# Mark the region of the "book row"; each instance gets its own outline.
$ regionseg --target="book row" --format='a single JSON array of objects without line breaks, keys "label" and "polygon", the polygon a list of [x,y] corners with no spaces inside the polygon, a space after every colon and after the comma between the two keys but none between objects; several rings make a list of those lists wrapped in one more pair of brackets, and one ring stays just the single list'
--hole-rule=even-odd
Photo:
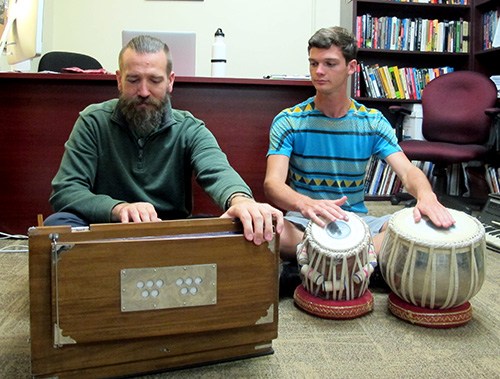
[{"label": "book row", "polygon": [[[446,169],[447,189],[448,195],[469,197],[474,195],[480,188],[484,187],[484,181],[487,185],[487,190],[491,193],[500,193],[500,167],[496,167],[486,164],[483,170],[479,165],[478,167],[470,166],[466,163],[449,165]],[[390,196],[402,192],[407,192],[400,180],[390,166],[384,161],[376,158],[372,158],[366,169],[365,195],[377,197]],[[422,170],[427,177],[433,188],[437,179],[433,176],[434,164],[430,162],[418,161],[412,161],[413,164]]]},{"label": "book row", "polygon": [[[383,160],[372,158],[367,166],[365,186],[365,194],[371,196],[388,196],[405,191],[400,180],[390,166]],[[432,185],[435,179],[432,173],[434,164],[430,162],[416,161],[412,161],[412,163],[421,169],[425,173]]]},{"label": "book row", "polygon": [[[379,64],[367,65],[360,61],[353,77],[354,92],[357,97],[364,96],[376,98],[420,100],[423,89],[431,80],[441,75],[454,71],[453,67],[448,66],[436,68],[417,68],[413,67],[381,66]],[[366,92],[362,93],[361,81],[363,81]]]},{"label": "book row", "polygon": [[358,48],[367,48],[393,50],[429,52],[442,52],[465,53],[469,52],[469,22],[463,19],[455,20],[446,20],[415,18],[407,18],[401,19],[395,16],[388,16],[376,17],[369,14],[365,14],[356,17],[356,36],[358,43]]},{"label": "book row", "polygon": [[500,193],[500,167],[496,168],[490,165],[486,165],[485,168],[486,169],[485,176],[486,182],[487,182],[490,193]]},{"label": "book row", "polygon": [[483,49],[489,49],[495,47],[499,46],[494,42],[495,38],[500,32],[499,30],[500,26],[500,10],[493,10],[483,14]]}]

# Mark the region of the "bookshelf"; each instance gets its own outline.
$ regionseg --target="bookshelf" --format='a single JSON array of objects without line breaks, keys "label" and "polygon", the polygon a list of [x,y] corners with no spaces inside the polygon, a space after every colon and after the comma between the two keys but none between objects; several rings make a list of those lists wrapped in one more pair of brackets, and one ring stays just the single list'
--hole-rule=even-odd
[{"label": "bookshelf", "polygon": [[[351,84],[351,96],[368,106],[379,109],[394,126],[396,117],[387,110],[392,105],[411,104],[420,102],[418,95],[408,95],[409,88],[399,88],[399,94],[391,91],[387,69],[400,70],[400,81],[407,80],[406,87],[411,84],[411,72],[416,79],[416,72],[420,71],[420,87],[412,90],[417,92],[422,90],[427,82],[440,75],[449,71],[470,70],[481,72],[487,76],[500,75],[500,48],[486,45],[490,32],[484,25],[488,17],[493,13],[500,14],[500,0],[415,0],[411,1],[385,0],[352,0],[352,29],[358,39],[358,53],[359,71],[353,76]],[[386,183],[378,187],[373,185],[372,176],[381,162],[373,162],[373,167],[367,171],[367,196],[372,199],[385,198],[390,194],[391,185]],[[391,175],[387,168],[379,167],[381,182],[386,175],[390,181]],[[397,181],[392,181],[393,191],[399,191]],[[397,79],[393,73],[392,82],[393,87],[397,86]],[[457,167],[450,167],[450,172],[457,171]]]},{"label": "bookshelf", "polygon": [[[475,0],[473,3],[473,20],[475,35],[474,33],[472,59],[473,57],[473,69],[488,76],[500,76],[500,47],[492,47],[493,36],[496,32],[496,28],[500,28],[500,0]],[[500,193],[500,166],[498,162],[500,162],[500,151],[496,151],[485,165],[485,178],[490,193]],[[496,19],[496,25],[493,24]]]},{"label": "bookshelf", "polygon": [[[419,89],[421,91],[427,82],[444,71],[471,69],[472,65],[470,37],[472,33],[472,8],[468,3],[473,0],[464,0],[465,4],[451,4],[456,1],[448,1],[450,4],[440,4],[419,2],[407,2],[392,0],[353,0],[353,30],[359,40],[358,61],[365,66],[392,67],[429,72]],[[385,95],[379,96],[370,89],[370,83],[363,76],[361,69],[352,82],[352,94],[356,98],[370,106],[386,107],[392,103],[418,102],[419,96],[404,97]]]},{"label": "bookshelf", "polygon": [[483,73],[488,76],[496,75],[500,75],[500,67],[498,63],[500,60],[500,47],[490,47],[491,36],[490,33],[494,32],[486,22],[491,19],[492,14],[496,14],[497,20],[500,15],[500,2],[497,0],[475,0],[473,3],[473,17],[474,33],[472,46],[473,48],[473,69]]}]

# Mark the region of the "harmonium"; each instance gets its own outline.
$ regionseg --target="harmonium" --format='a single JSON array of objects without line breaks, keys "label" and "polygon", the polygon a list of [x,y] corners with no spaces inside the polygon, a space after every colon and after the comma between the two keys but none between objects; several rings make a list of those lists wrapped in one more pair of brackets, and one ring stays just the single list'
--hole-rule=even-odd
[{"label": "harmonium", "polygon": [[34,227],[29,230],[29,275],[31,363],[32,376],[37,378],[118,377],[157,372],[273,353],[272,341],[277,337],[278,313],[278,298],[279,236],[258,246],[244,239],[240,222],[219,217],[136,224],[96,224],[87,228],[55,227]]}]

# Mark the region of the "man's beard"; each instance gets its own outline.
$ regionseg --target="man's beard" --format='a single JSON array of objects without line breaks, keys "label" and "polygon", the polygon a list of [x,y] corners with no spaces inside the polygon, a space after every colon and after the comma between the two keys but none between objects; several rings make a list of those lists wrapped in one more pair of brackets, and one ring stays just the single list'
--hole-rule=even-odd
[{"label": "man's beard", "polygon": [[[169,101],[169,96],[168,92],[162,100],[158,100],[154,98],[149,98],[145,99],[137,97],[130,98],[126,98],[121,94],[119,98],[118,105],[125,118],[128,123],[131,130],[139,137],[145,137],[160,126],[163,116],[165,107]],[[154,108],[139,108],[138,106],[143,104],[152,105]]]}]

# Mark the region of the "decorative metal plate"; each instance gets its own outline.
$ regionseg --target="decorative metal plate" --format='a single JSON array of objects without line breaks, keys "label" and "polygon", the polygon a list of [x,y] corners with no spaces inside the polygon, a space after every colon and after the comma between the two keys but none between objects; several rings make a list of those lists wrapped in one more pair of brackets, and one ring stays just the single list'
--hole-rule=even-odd
[{"label": "decorative metal plate", "polygon": [[129,268],[121,270],[121,312],[139,311],[213,305],[217,304],[217,264],[204,264],[202,265],[192,265],[149,268]]}]

